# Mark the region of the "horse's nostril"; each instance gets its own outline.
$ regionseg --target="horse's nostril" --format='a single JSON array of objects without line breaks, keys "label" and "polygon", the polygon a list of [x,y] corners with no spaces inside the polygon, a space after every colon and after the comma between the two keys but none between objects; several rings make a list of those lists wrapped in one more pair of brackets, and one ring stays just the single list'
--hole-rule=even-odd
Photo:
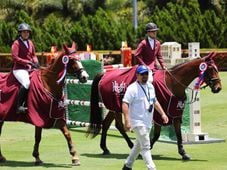
[{"label": "horse's nostril", "polygon": [[222,90],[221,89],[219,86],[217,90],[218,92]]},{"label": "horse's nostril", "polygon": [[212,90],[213,93],[217,93],[221,91],[221,89],[222,88],[218,87],[213,89]]},{"label": "horse's nostril", "polygon": [[79,77],[79,81],[82,83],[86,83],[87,82],[87,78],[84,76],[80,78]]}]

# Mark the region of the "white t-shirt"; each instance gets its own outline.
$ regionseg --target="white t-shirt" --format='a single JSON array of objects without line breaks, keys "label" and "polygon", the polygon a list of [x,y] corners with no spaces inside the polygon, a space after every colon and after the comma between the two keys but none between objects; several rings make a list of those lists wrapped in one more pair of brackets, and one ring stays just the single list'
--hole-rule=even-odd
[{"label": "white t-shirt", "polygon": [[[155,98],[155,93],[153,85],[149,82],[146,83],[146,84],[141,87],[141,83],[140,85],[137,81],[128,86],[128,87],[123,98],[123,102],[125,102],[129,104],[129,116],[132,129],[135,127],[142,126],[147,126],[145,127],[150,128],[152,127],[153,113],[154,107],[153,109],[150,113],[148,110],[150,105],[153,105]],[[146,95],[143,90],[144,89],[146,93]],[[148,91],[149,88],[149,93]],[[149,98],[149,103],[148,101]]]}]

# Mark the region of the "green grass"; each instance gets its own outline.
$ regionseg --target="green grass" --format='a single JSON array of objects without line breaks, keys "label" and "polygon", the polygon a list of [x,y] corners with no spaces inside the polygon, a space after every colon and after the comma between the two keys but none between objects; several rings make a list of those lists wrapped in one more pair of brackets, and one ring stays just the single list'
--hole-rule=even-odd
[{"label": "green grass", "polygon": [[[47,169],[54,170],[66,170],[70,169],[85,170],[119,170],[121,169],[130,150],[127,146],[123,138],[121,138],[119,132],[117,131],[110,130],[107,142],[112,155],[106,156],[101,155],[101,151],[99,145],[100,135],[94,139],[85,138],[85,129],[79,128],[70,131],[74,142],[80,155],[81,162],[81,166],[77,167],[71,167],[71,158],[68,151],[65,139],[59,130],[53,129],[43,131],[43,135],[40,147],[40,158],[44,161],[44,165],[36,168],[33,164],[34,160],[31,154],[34,141],[34,127],[28,124],[11,122],[6,122],[3,128],[2,137],[0,138],[1,148],[4,155],[8,161],[5,163],[0,164],[0,169],[3,170],[17,169],[22,170],[26,169],[31,170]],[[227,146],[226,142],[220,143],[185,145],[185,149],[193,160],[186,162],[182,161],[177,152],[177,148],[175,144],[162,143],[158,142],[155,145],[152,151],[153,158],[158,170],[218,170],[227,170]],[[226,111],[227,101],[227,73],[221,73],[221,77],[223,86],[223,90],[218,94],[212,94],[209,88],[201,91],[202,128],[202,131],[208,133],[211,138],[219,138],[227,140],[227,115]],[[138,170],[146,169],[143,160],[140,159],[135,162],[133,169]],[[129,133],[132,138],[135,134]]]}]

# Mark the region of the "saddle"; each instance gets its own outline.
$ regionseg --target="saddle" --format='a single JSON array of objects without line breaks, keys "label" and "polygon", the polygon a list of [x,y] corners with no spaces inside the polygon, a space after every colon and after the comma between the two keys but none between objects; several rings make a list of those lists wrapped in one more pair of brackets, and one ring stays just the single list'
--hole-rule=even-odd
[{"label": "saddle", "polygon": [[27,102],[28,112],[27,114],[16,114],[17,104],[17,100],[20,83],[17,81],[12,72],[8,73],[0,73],[0,121],[19,121],[32,124],[36,126],[44,128],[48,128],[52,127],[57,119],[65,119],[65,110],[63,98],[62,100],[55,100],[50,94],[43,86],[40,74],[42,72],[39,70],[35,70],[30,74],[30,78],[31,82],[28,93],[28,98]]},{"label": "saddle", "polygon": [[159,124],[164,126],[172,124],[172,120],[175,118],[182,118],[183,113],[185,105],[186,95],[183,97],[182,98],[174,96],[170,90],[168,88],[165,81],[165,72],[159,71],[158,70],[154,76],[154,80],[153,83],[155,90],[156,96],[163,109],[167,115],[169,119],[169,120],[168,124],[164,124],[160,115],[155,109],[154,113],[154,117],[153,118],[155,123]]},{"label": "saddle", "polygon": [[[117,112],[121,112],[122,99],[125,93],[126,89],[129,85],[130,84],[136,80],[136,75],[134,74],[137,67],[132,67],[130,68],[120,69],[116,69],[109,72],[106,72],[99,83],[99,89],[102,101],[107,109],[116,111]],[[111,93],[111,94],[109,93],[110,91]]]}]

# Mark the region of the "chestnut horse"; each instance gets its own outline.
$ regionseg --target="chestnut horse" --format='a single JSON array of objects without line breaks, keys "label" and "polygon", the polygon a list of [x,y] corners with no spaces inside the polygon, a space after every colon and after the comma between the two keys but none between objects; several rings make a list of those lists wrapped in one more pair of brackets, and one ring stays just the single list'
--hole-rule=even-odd
[{"label": "chestnut horse", "polygon": [[[177,138],[178,152],[181,155],[183,160],[190,160],[190,156],[186,154],[182,144],[181,124],[182,120],[182,115],[184,107],[184,102],[186,98],[185,90],[188,88],[194,92],[194,89],[189,88],[188,86],[194,79],[198,77],[201,72],[200,68],[201,69],[205,69],[201,75],[203,77],[200,82],[200,86],[203,80],[206,84],[206,85],[210,87],[213,93],[218,93],[221,89],[221,82],[219,77],[218,70],[214,62],[215,57],[215,53],[210,53],[210,54],[202,58],[195,59],[173,67],[167,71],[159,70],[155,73],[153,82],[155,89],[157,98],[163,108],[167,114],[169,118],[169,123],[173,124]],[[127,82],[118,78],[122,75],[117,73],[119,72],[119,68],[118,70],[105,73],[106,74],[101,73],[96,76],[93,81],[91,92],[91,98],[90,125],[88,129],[88,135],[92,134],[94,138],[100,131],[102,128],[100,148],[103,150],[103,154],[111,154],[106,145],[106,140],[107,132],[113,120],[115,119],[115,125],[125,139],[129,147],[132,148],[133,144],[128,136],[125,131],[122,120],[121,107],[121,100],[125,91],[126,87],[135,80],[135,76],[131,78],[131,82]],[[154,112],[154,135],[151,141],[151,148],[158,139],[160,135],[162,123],[158,117],[158,113]],[[107,114],[103,121],[101,110],[98,105],[100,100],[99,95],[106,108],[110,110]],[[171,103],[170,97],[160,97],[164,92],[164,87],[171,97],[177,97],[177,102]],[[111,95],[115,95],[113,89],[117,89],[120,93],[115,96],[120,96],[120,102],[116,102],[112,99],[119,100]],[[134,66],[131,71],[126,69],[126,78],[136,73],[135,72]],[[108,82],[112,83],[114,87],[108,89],[104,88],[108,86]],[[170,105],[174,111],[168,110]],[[182,108],[180,112],[177,107],[179,106]],[[115,106],[111,103],[116,103],[119,104]],[[163,87],[163,88],[159,88],[159,85]],[[124,91],[120,91],[120,89],[124,89]],[[105,78],[109,80],[105,81]],[[108,106],[108,102],[110,103]]]},{"label": "chestnut horse", "polygon": [[[18,90],[19,84],[13,76],[12,73],[0,73],[0,132],[1,132],[4,121],[20,121],[31,124],[35,126],[35,142],[32,154],[35,159],[35,165],[40,165],[43,163],[39,155],[39,145],[41,140],[42,128],[59,128],[67,141],[69,151],[72,157],[72,165],[80,165],[78,154],[72,141],[70,133],[66,125],[65,114],[65,108],[63,94],[63,88],[66,82],[64,82],[66,73],[76,76],[79,80],[79,81],[83,83],[87,81],[88,75],[84,69],[76,53],[76,46],[74,42],[70,48],[63,44],[63,51],[58,53],[58,55],[54,61],[50,66],[46,67],[42,67],[39,69],[35,70],[30,74],[31,78],[31,84],[29,89],[28,96],[27,104],[28,110],[26,114],[16,114],[16,110]],[[0,162],[5,162],[6,158],[2,154],[0,148]],[[12,89],[14,91],[9,91]]]}]

